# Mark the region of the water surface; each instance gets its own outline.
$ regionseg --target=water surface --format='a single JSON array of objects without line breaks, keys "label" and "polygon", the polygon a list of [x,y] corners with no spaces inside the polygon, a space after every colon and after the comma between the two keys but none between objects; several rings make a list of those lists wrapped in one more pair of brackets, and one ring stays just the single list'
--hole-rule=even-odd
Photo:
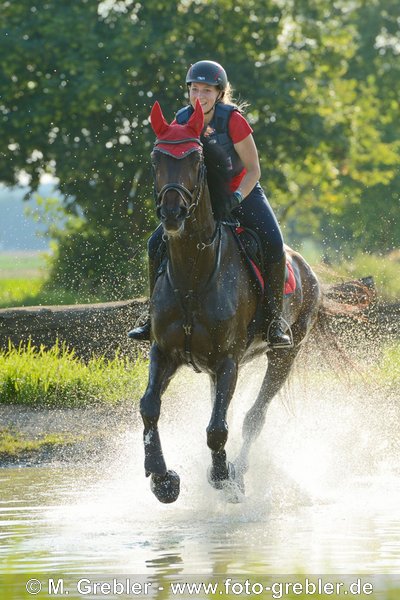
[{"label": "water surface", "polygon": [[[331,386],[306,382],[299,375],[288,392],[274,401],[262,436],[253,449],[251,471],[246,479],[247,495],[243,504],[228,504],[221,493],[211,489],[206,480],[206,470],[210,460],[205,435],[210,409],[207,378],[184,370],[165,398],[160,428],[167,464],[181,475],[182,494],[174,505],[161,505],[153,496],[143,472],[143,455],[140,423],[134,423],[116,437],[114,450],[104,461],[82,464],[54,464],[31,468],[5,468],[0,471],[0,572],[71,573],[123,573],[165,576],[198,574],[339,573],[400,573],[399,409],[394,398],[383,397],[378,391],[336,382]],[[243,373],[230,413],[230,437],[227,448],[232,459],[239,447],[243,414],[262,375],[262,366],[259,362]]]}]

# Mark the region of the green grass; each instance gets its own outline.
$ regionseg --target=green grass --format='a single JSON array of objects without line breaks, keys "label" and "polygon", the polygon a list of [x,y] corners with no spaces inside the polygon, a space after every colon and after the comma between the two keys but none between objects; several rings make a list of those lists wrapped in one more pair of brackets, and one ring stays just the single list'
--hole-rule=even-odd
[{"label": "green grass", "polygon": [[372,275],[374,279],[379,299],[392,302],[399,301],[400,297],[400,279],[399,275],[400,265],[400,252],[394,252],[385,256],[380,256],[360,253],[355,256],[354,259],[343,264],[344,273],[349,276],[349,278],[361,276]]},{"label": "green grass", "polygon": [[400,344],[395,344],[386,348],[383,355],[383,359],[380,365],[376,369],[379,376],[379,380],[382,384],[386,384],[394,389],[400,389]]},{"label": "green grass", "polygon": [[113,405],[127,402],[131,403],[137,401],[143,392],[147,376],[147,362],[141,357],[134,361],[116,355],[112,361],[94,357],[86,364],[71,351],[58,345],[48,350],[28,345],[17,348],[10,345],[8,351],[0,351],[0,402],[6,404],[15,404],[42,407],[80,407],[99,404],[108,404]]},{"label": "green grass", "polygon": [[50,287],[48,281],[49,258],[45,254],[36,252],[2,252],[0,256],[0,309],[23,306],[54,305],[62,305],[82,303],[89,303],[106,301],[108,299],[88,289],[78,293],[74,291]]},{"label": "green grass", "polygon": [[0,281],[0,308],[15,307],[15,306],[28,305],[29,299],[33,300],[38,297],[43,285],[43,280],[40,278],[25,279],[27,278],[2,278]]},{"label": "green grass", "polygon": [[17,252],[6,252],[0,253],[0,308],[10,307],[23,305],[25,299],[32,297],[38,296],[45,282],[45,276],[46,260],[43,254],[35,252]]},{"label": "green grass", "polygon": [[[47,281],[47,275],[49,266],[48,259],[43,253],[33,253],[17,252],[13,253],[0,253],[0,308],[6,308],[18,306],[53,305],[101,302],[109,299],[88,289],[78,293],[63,289],[50,288]],[[395,251],[390,254],[383,256],[372,254],[357,253],[351,260],[330,266],[312,264],[322,282],[333,283],[342,280],[355,279],[373,275],[379,300],[389,302],[400,301],[400,279],[398,275],[400,268],[400,251]],[[317,260],[317,256],[314,251],[313,260]]]},{"label": "green grass", "polygon": [[107,299],[91,292],[78,294],[75,292],[58,288],[56,289],[49,288],[45,280],[40,278],[34,279],[0,279],[0,308],[10,308],[22,306],[38,306],[61,305],[68,305],[100,302],[107,301]]},{"label": "green grass", "polygon": [[46,269],[46,258],[43,253],[33,252],[16,251],[14,252],[0,252],[0,278],[7,277],[16,276],[19,278],[26,274],[27,278],[36,277]]},{"label": "green grass", "polygon": [[28,455],[32,455],[43,450],[49,450],[58,447],[64,447],[82,441],[83,436],[74,436],[70,433],[58,434],[49,434],[41,435],[34,439],[29,438],[20,432],[14,431],[8,428],[0,429],[0,461],[4,460],[17,459]]},{"label": "green grass", "polygon": [[329,266],[323,265],[315,265],[315,270],[320,280],[326,283],[336,283],[341,280],[343,281],[362,278],[362,277],[373,276],[377,293],[378,301],[392,302],[396,302],[400,300],[400,279],[399,275],[400,267],[400,251],[393,251],[391,254],[381,256],[374,254],[358,253],[350,260]]}]

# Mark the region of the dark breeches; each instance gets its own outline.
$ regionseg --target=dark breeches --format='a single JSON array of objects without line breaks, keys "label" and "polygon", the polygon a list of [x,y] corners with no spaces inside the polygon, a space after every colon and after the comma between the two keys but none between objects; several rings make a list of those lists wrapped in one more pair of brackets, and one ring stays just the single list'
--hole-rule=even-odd
[{"label": "dark breeches", "polygon": [[262,188],[258,182],[248,196],[243,200],[239,206],[232,211],[232,215],[237,218],[241,225],[253,230],[258,234],[263,248],[264,260],[268,263],[278,262],[282,257],[284,252],[283,239],[281,231],[277,220]]},{"label": "dark breeches", "polygon": [[[278,262],[282,258],[284,251],[282,234],[277,220],[262,188],[258,182],[251,192],[242,202],[239,206],[232,211],[232,215],[239,221],[242,226],[252,229],[258,234],[263,248],[264,260],[268,263]],[[148,239],[148,251],[150,259],[155,260],[162,240],[163,229],[160,224]]]}]

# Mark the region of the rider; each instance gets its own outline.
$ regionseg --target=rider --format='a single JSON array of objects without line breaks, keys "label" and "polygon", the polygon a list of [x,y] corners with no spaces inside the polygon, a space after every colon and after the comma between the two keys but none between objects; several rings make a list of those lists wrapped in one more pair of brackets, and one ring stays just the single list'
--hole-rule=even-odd
[{"label": "rider", "polygon": [[[204,111],[204,123],[208,136],[215,137],[216,142],[225,147],[232,174],[230,185],[231,193],[229,208],[233,217],[242,225],[256,231],[262,244],[264,259],[265,300],[264,305],[264,337],[272,347],[285,348],[291,346],[291,339],[284,331],[282,319],[282,310],[286,264],[283,240],[279,225],[259,182],[260,168],[257,149],[252,134],[253,130],[242,114],[239,107],[232,102],[230,85],[224,67],[213,61],[201,60],[190,67],[186,76],[190,105],[179,110],[174,121],[181,124],[186,123],[193,111],[198,98]],[[150,297],[153,289],[159,264],[160,246],[162,242],[162,227],[159,225],[148,241]],[[149,318],[142,327],[137,327],[128,333],[129,338],[137,340],[149,340],[151,326]]]}]

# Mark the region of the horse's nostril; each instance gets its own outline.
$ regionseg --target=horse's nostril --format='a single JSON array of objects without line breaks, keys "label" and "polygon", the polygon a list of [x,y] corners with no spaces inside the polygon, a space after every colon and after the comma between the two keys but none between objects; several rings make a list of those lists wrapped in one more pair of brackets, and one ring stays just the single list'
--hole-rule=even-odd
[{"label": "horse's nostril", "polygon": [[175,206],[169,207],[162,205],[157,212],[160,219],[164,220],[180,220],[184,219],[187,215],[187,210],[186,206],[182,205]]}]

